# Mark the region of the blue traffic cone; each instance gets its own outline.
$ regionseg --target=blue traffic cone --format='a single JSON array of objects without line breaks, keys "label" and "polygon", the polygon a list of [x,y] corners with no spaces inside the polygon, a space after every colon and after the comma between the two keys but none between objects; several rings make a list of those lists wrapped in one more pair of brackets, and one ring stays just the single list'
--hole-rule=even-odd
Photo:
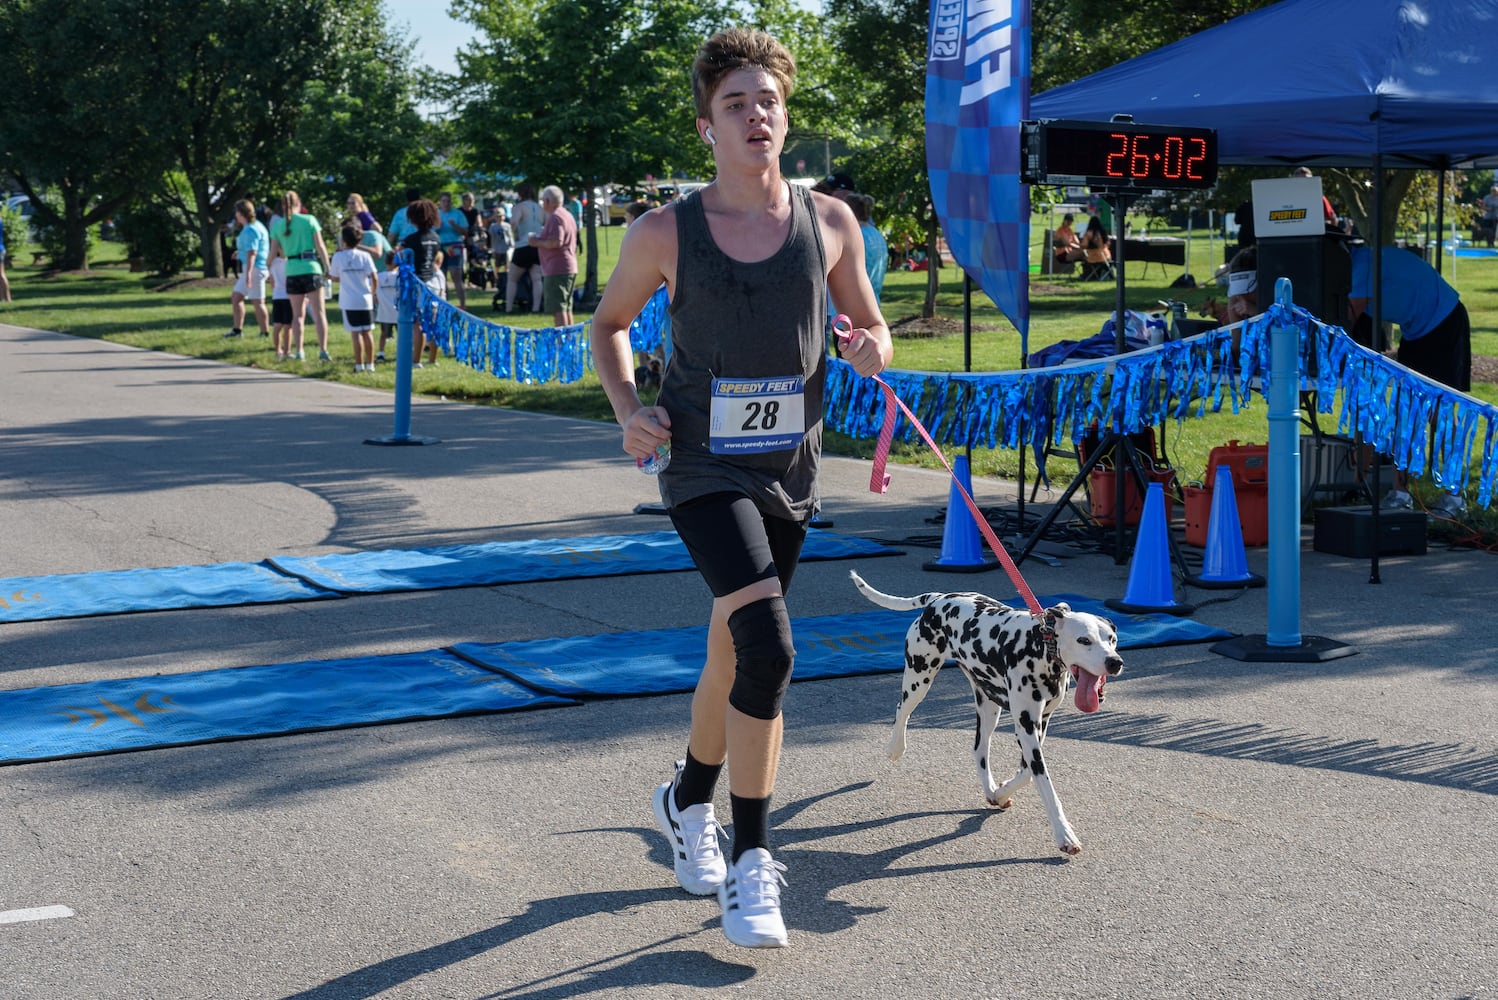
[{"label": "blue traffic cone", "polygon": [[998,565],[996,561],[985,561],[977,525],[958,488],[958,483],[971,494],[971,479],[968,459],[964,454],[955,458],[953,465],[954,482],[950,490],[943,532],[941,555],[936,559],[925,562],[922,568],[929,571],[964,572],[979,572],[991,569]]},{"label": "blue traffic cone", "polygon": [[1217,466],[1202,573],[1185,577],[1187,584],[1208,589],[1246,588],[1264,586],[1265,579],[1248,571],[1241,524],[1237,508],[1231,466],[1223,464]]},{"label": "blue traffic cone", "polygon": [[1106,599],[1105,605],[1116,610],[1134,614],[1160,612],[1176,615],[1189,615],[1195,608],[1175,601],[1173,594],[1167,520],[1165,514],[1163,486],[1153,481],[1148,488],[1142,512],[1125,596],[1122,600]]}]

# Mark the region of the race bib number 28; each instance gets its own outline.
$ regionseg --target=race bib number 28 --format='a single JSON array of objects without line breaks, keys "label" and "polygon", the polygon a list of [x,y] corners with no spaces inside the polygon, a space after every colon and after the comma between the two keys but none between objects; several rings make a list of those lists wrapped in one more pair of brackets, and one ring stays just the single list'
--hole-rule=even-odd
[{"label": "race bib number 28", "polygon": [[710,415],[710,449],[717,454],[744,454],[787,450],[796,447],[805,434],[804,378],[797,376],[753,379],[713,379]]}]

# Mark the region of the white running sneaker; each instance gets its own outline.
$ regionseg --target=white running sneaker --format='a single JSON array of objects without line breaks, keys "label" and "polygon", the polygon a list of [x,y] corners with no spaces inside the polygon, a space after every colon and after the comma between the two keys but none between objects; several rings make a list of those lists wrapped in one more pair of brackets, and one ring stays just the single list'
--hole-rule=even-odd
[{"label": "white running sneaker", "polygon": [[653,795],[653,807],[656,818],[671,847],[676,877],[681,887],[689,893],[700,896],[711,895],[725,882],[727,866],[719,845],[719,835],[724,832],[716,819],[712,803],[696,804],[678,812],[674,798],[674,788],[685,761],[677,761],[674,779],[657,787]]},{"label": "white running sneaker", "polygon": [[785,865],[774,861],[769,851],[762,848],[754,848],[744,852],[736,863],[729,866],[726,880],[717,892],[723,910],[722,924],[725,935],[732,944],[747,948],[778,948],[787,946],[788,940],[780,909],[780,888],[787,884],[784,877]]}]

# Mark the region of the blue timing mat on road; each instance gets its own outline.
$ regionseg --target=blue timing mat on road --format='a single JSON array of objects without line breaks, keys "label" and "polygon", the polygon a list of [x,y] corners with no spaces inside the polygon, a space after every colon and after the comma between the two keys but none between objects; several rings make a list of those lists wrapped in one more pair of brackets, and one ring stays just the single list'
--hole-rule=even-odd
[{"label": "blue timing mat on road", "polygon": [[[685,628],[615,633],[582,637],[486,644],[466,643],[450,647],[453,652],[537,690],[575,698],[631,696],[691,692],[702,667],[707,629],[703,626]],[[797,681],[901,671],[903,667],[903,644],[906,631],[918,612],[879,610],[845,615],[800,618],[792,621],[797,653],[793,677]],[[1112,611],[1098,601],[1076,595],[1061,594],[1038,598],[1044,606],[1067,602],[1072,609],[1106,616],[1117,624],[1121,649],[1211,641],[1232,637],[1232,633],[1178,617],[1161,614],[1133,615]],[[1005,603],[1022,606],[1016,597]]]},{"label": "blue timing mat on road", "polygon": [[441,650],[410,654],[227,669],[125,680],[113,680],[0,692],[0,764],[7,764],[397,722],[575,704],[571,699],[538,692]]},{"label": "blue timing mat on road", "polygon": [[[259,563],[228,563],[0,579],[0,624],[136,612],[303,601],[366,594],[687,570],[694,566],[674,530],[631,535],[578,537],[359,552],[309,557],[275,557]],[[863,539],[815,530],[808,533],[802,561],[899,555],[900,551]]]},{"label": "blue timing mat on road", "polygon": [[[421,653],[237,668],[0,692],[0,765],[445,717],[577,704],[577,699],[679,693],[693,690],[701,668],[707,628],[695,627],[492,644],[469,643]],[[896,672],[903,669],[902,641],[915,613],[884,610],[796,619],[796,681]],[[1108,613],[1119,629],[1121,649],[1229,638],[1231,633],[1174,616]],[[1104,614],[1101,602],[1062,593],[1039,599],[1048,606],[1065,600],[1075,610]]]},{"label": "blue timing mat on road", "polygon": [[0,579],[0,623],[30,621],[197,607],[215,607],[335,598],[342,595],[279,572],[264,563],[233,562],[201,566],[184,566]]},{"label": "blue timing mat on road", "polygon": [[[688,552],[674,530],[626,535],[607,535],[471,544],[408,550],[388,550],[306,557],[276,557],[267,561],[283,571],[322,588],[347,593],[375,593],[676,571],[694,568]],[[875,542],[813,529],[808,533],[801,558],[808,561],[902,554]]]}]

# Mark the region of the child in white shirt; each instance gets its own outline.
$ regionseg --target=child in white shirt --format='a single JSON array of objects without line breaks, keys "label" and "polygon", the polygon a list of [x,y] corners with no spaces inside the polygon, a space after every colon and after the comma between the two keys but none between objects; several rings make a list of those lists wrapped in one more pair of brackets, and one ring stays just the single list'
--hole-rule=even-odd
[{"label": "child in white shirt", "polygon": [[375,320],[380,325],[380,333],[378,350],[375,356],[375,361],[385,361],[385,344],[395,333],[395,326],[398,321],[398,306],[399,274],[395,259],[395,253],[391,251],[385,255],[385,268],[377,276],[377,300]]},{"label": "child in white shirt", "polygon": [[358,249],[363,237],[362,229],[356,223],[343,227],[341,236],[343,248],[333,255],[330,264],[330,276],[339,282],[339,302],[342,309],[343,321],[352,338],[356,372],[374,372],[374,351],[372,335],[376,282],[376,267],[370,255]]}]

